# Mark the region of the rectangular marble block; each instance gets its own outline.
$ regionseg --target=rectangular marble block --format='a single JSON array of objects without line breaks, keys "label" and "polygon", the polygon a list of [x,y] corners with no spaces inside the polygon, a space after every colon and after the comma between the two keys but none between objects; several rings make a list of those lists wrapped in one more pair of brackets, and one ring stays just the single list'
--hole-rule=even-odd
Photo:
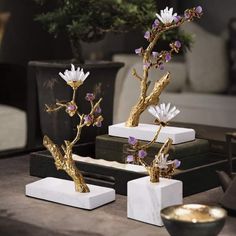
[{"label": "rectangular marble block", "polygon": [[41,199],[66,205],[86,209],[91,210],[100,206],[106,204],[115,200],[115,190],[110,188],[103,187],[94,185],[88,185],[90,192],[88,193],[80,193],[75,191],[74,181],[60,179],[56,178],[48,177],[43,179],[26,185],[25,190],[25,195],[27,196]]},{"label": "rectangular marble block", "polygon": [[159,226],[163,226],[163,223],[161,219],[160,212],[163,208],[173,205],[182,204],[183,200],[183,189],[181,181],[171,179],[161,178],[159,183],[151,183],[149,176],[145,177],[134,180],[128,182],[127,197],[127,217],[136,220],[155,225]]},{"label": "rectangular marble block", "polygon": [[[139,126],[135,127],[127,127],[126,128],[125,123],[121,123],[109,126],[109,135],[112,136],[127,138],[130,136],[132,136],[138,139],[146,141],[152,141],[158,129],[158,125],[146,124],[139,124]],[[168,126],[162,128],[160,133],[156,142],[164,143],[167,139],[167,138],[171,138],[173,140],[173,144],[177,144],[195,140],[195,132],[193,129],[174,127],[168,127]]]}]

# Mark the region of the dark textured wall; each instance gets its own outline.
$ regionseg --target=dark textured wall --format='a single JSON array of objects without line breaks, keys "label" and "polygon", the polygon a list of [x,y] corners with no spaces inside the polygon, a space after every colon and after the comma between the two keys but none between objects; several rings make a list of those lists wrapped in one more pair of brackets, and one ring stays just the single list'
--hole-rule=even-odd
[{"label": "dark textured wall", "polygon": [[11,13],[10,19],[7,25],[0,52],[0,61],[3,62],[26,65],[29,60],[43,59],[62,58],[70,57],[69,45],[62,43],[63,39],[55,39],[49,35],[46,31],[42,29],[42,26],[38,23],[34,21],[35,14],[40,11],[40,8],[35,4],[33,0],[0,0],[0,12],[7,11]]}]

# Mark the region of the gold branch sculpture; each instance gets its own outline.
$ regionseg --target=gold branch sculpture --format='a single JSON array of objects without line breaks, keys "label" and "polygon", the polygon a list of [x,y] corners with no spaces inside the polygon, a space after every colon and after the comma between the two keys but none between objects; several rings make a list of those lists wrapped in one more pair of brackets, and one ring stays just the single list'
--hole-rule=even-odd
[{"label": "gold branch sculpture", "polygon": [[65,112],[71,117],[77,115],[79,118],[79,123],[77,126],[77,132],[75,138],[71,141],[65,140],[63,146],[62,144],[61,149],[55,144],[53,142],[49,137],[45,135],[43,139],[43,144],[49,151],[52,155],[55,161],[56,168],[59,170],[64,170],[73,180],[75,184],[75,190],[82,193],[89,192],[89,189],[85,182],[83,177],[80,171],[78,170],[72,157],[72,153],[73,147],[80,139],[81,132],[84,127],[93,125],[94,126],[101,127],[101,123],[103,119],[101,112],[100,104],[102,100],[102,97],[94,104],[95,96],[91,93],[87,93],[85,99],[90,103],[91,109],[88,115],[80,114],[78,110],[78,106],[75,100],[77,89],[83,84],[84,80],[88,77],[89,73],[84,74],[83,69],[78,68],[77,71],[74,66],[75,65],[71,65],[71,71],[65,70],[64,74],[60,73],[59,74],[67,83],[71,87],[73,91],[72,100],[68,102],[64,103],[57,103],[53,106],[46,105],[46,111],[50,113],[51,112],[55,112],[61,109],[65,109]]},{"label": "gold branch sculpture", "polygon": [[170,81],[170,74],[168,73],[163,76],[160,80],[156,81],[153,88],[148,95],[148,87],[150,86],[150,82],[148,78],[150,68],[156,68],[163,69],[163,64],[170,61],[173,53],[178,53],[181,46],[181,42],[177,41],[170,43],[170,51],[161,51],[160,53],[153,51],[154,47],[157,43],[163,33],[172,29],[176,28],[180,26],[187,21],[191,21],[195,18],[199,18],[202,14],[202,10],[201,6],[200,6],[185,10],[184,16],[177,16],[177,13],[173,14],[173,8],[162,10],[160,16],[158,13],[156,18],[154,22],[151,30],[146,32],[144,36],[147,40],[149,44],[146,49],[142,47],[135,50],[135,53],[142,56],[143,66],[143,72],[142,76],[137,73],[134,68],[131,75],[140,82],[140,94],[137,102],[132,108],[127,121],[126,122],[126,127],[133,127],[138,126],[140,117],[143,112],[151,105],[157,105],[159,101],[159,97],[162,91],[163,91]]},{"label": "gold branch sculpture", "polygon": [[166,126],[170,120],[174,118],[180,111],[174,107],[172,109],[170,103],[166,105],[164,103],[159,106],[150,106],[148,110],[152,115],[156,118],[155,123],[159,125],[153,140],[146,144],[141,144],[141,142],[134,137],[129,137],[128,141],[129,145],[128,150],[129,155],[127,157],[127,162],[130,163],[142,165],[145,167],[150,177],[150,181],[154,183],[159,182],[159,177],[170,178],[173,174],[175,169],[179,167],[180,163],[180,160],[167,161],[168,153],[171,147],[172,143],[172,139],[168,138],[159,151],[155,156],[151,164],[147,164],[144,159],[147,155],[147,150],[152,144],[156,142],[157,139],[162,128]]}]

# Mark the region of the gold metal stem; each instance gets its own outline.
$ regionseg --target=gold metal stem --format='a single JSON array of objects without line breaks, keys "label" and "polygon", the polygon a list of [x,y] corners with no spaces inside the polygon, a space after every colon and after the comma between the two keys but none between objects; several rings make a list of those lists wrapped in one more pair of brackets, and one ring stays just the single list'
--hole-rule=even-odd
[{"label": "gold metal stem", "polygon": [[[81,173],[76,166],[75,162],[72,157],[72,151],[73,147],[80,139],[82,128],[85,126],[90,126],[85,121],[85,114],[80,114],[77,110],[77,105],[75,101],[76,93],[78,87],[74,86],[75,87],[71,86],[73,90],[72,100],[66,104],[62,103],[56,103],[56,107],[52,108],[46,105],[48,113],[49,112],[51,112],[56,111],[64,107],[68,107],[67,106],[68,103],[73,105],[76,106],[76,110],[75,114],[78,114],[80,120],[78,125],[77,126],[77,131],[76,135],[72,141],[69,141],[65,140],[64,142],[65,144],[61,146],[62,149],[64,153],[64,155],[58,146],[51,141],[49,137],[45,136],[44,137],[43,141],[43,145],[47,148],[52,155],[55,161],[55,165],[57,169],[59,169],[63,170],[71,177],[75,184],[75,190],[82,193],[85,193],[90,191],[84,180],[84,179]],[[98,102],[94,105],[93,102],[90,102],[91,108],[91,110],[89,114],[93,117],[96,109],[100,104],[102,100],[102,98],[100,98]]]},{"label": "gold metal stem", "polygon": [[152,141],[149,142],[149,143],[142,146],[141,145],[141,149],[145,149],[145,150],[149,148],[151,145],[155,143],[163,126],[164,125],[160,124],[158,129]]},{"label": "gold metal stem", "polygon": [[154,88],[153,89],[148,96],[146,96],[146,92],[147,90],[148,84],[143,81],[145,81],[144,78],[141,82],[141,93],[138,100],[137,104],[132,108],[128,119],[126,122],[126,126],[129,127],[133,127],[138,126],[139,122],[140,114],[141,116],[142,112],[146,110],[148,106],[153,105],[157,105],[159,101],[159,96],[166,86],[169,84],[170,80],[170,73],[166,73],[161,79],[154,84]]},{"label": "gold metal stem", "polygon": [[72,100],[75,104],[75,99],[77,88],[73,88],[73,93]]},{"label": "gold metal stem", "polygon": [[[188,19],[183,18],[174,24],[166,24],[161,26],[161,28],[157,29],[152,32],[154,36],[145,50],[143,50],[143,65],[150,64],[150,66],[143,67],[143,78],[137,74],[135,69],[133,69],[132,74],[134,77],[140,81],[140,94],[137,103],[133,106],[131,110],[128,118],[126,122],[126,127],[133,127],[138,126],[140,117],[142,113],[146,110],[148,106],[153,105],[157,105],[159,101],[159,96],[169,82],[169,76],[164,75],[165,81],[162,80],[162,83],[156,82],[153,89],[149,95],[147,95],[148,86],[149,86],[148,76],[150,68],[156,66],[160,62],[162,58],[157,59],[157,62],[152,64],[150,59],[152,51],[160,37],[163,33],[167,31],[178,27],[187,21],[192,21],[195,16],[193,15]],[[175,50],[171,49],[169,53],[171,54]]]},{"label": "gold metal stem", "polygon": [[82,193],[89,192],[89,189],[85,182],[83,177],[79,170],[78,170],[72,157],[72,151],[73,150],[68,147],[66,152],[65,155],[62,154],[58,146],[51,141],[48,136],[44,136],[43,140],[43,144],[49,151],[52,155],[55,161],[56,168],[59,170],[63,170],[71,177],[75,184],[75,190]]},{"label": "gold metal stem", "polygon": [[151,166],[147,168],[150,178],[150,180],[152,183],[156,183],[159,182],[159,174],[160,172],[159,167],[155,166]]}]

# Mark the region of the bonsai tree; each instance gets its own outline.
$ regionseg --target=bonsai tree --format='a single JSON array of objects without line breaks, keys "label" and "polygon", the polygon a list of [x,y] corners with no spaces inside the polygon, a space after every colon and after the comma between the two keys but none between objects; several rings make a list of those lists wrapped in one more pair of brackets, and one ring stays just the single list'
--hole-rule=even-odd
[{"label": "bonsai tree", "polygon": [[67,35],[70,41],[73,55],[76,62],[83,63],[84,61],[81,48],[81,41],[86,42],[95,42],[103,39],[107,32],[115,32],[119,33],[134,29],[144,29],[151,22],[156,11],[155,0],[133,0],[131,1],[115,0],[56,0],[50,1],[50,4],[45,0],[33,0],[50,9],[49,5],[54,4],[52,10],[39,14],[35,19],[43,24],[48,31],[56,37],[60,34],[64,34]]},{"label": "bonsai tree", "polygon": [[[156,0],[98,0],[53,0],[49,1],[43,0],[33,0],[49,10],[36,16],[36,20],[42,23],[49,33],[56,37],[60,34],[66,35],[70,40],[72,52],[74,57],[73,61],[80,63],[84,62],[82,54],[81,42],[96,42],[102,40],[108,32],[123,33],[137,29],[143,31],[150,25],[156,12]],[[183,46],[190,48],[191,37],[182,31],[174,30],[162,35],[162,39],[167,42],[173,41],[176,37],[180,40]]]}]

